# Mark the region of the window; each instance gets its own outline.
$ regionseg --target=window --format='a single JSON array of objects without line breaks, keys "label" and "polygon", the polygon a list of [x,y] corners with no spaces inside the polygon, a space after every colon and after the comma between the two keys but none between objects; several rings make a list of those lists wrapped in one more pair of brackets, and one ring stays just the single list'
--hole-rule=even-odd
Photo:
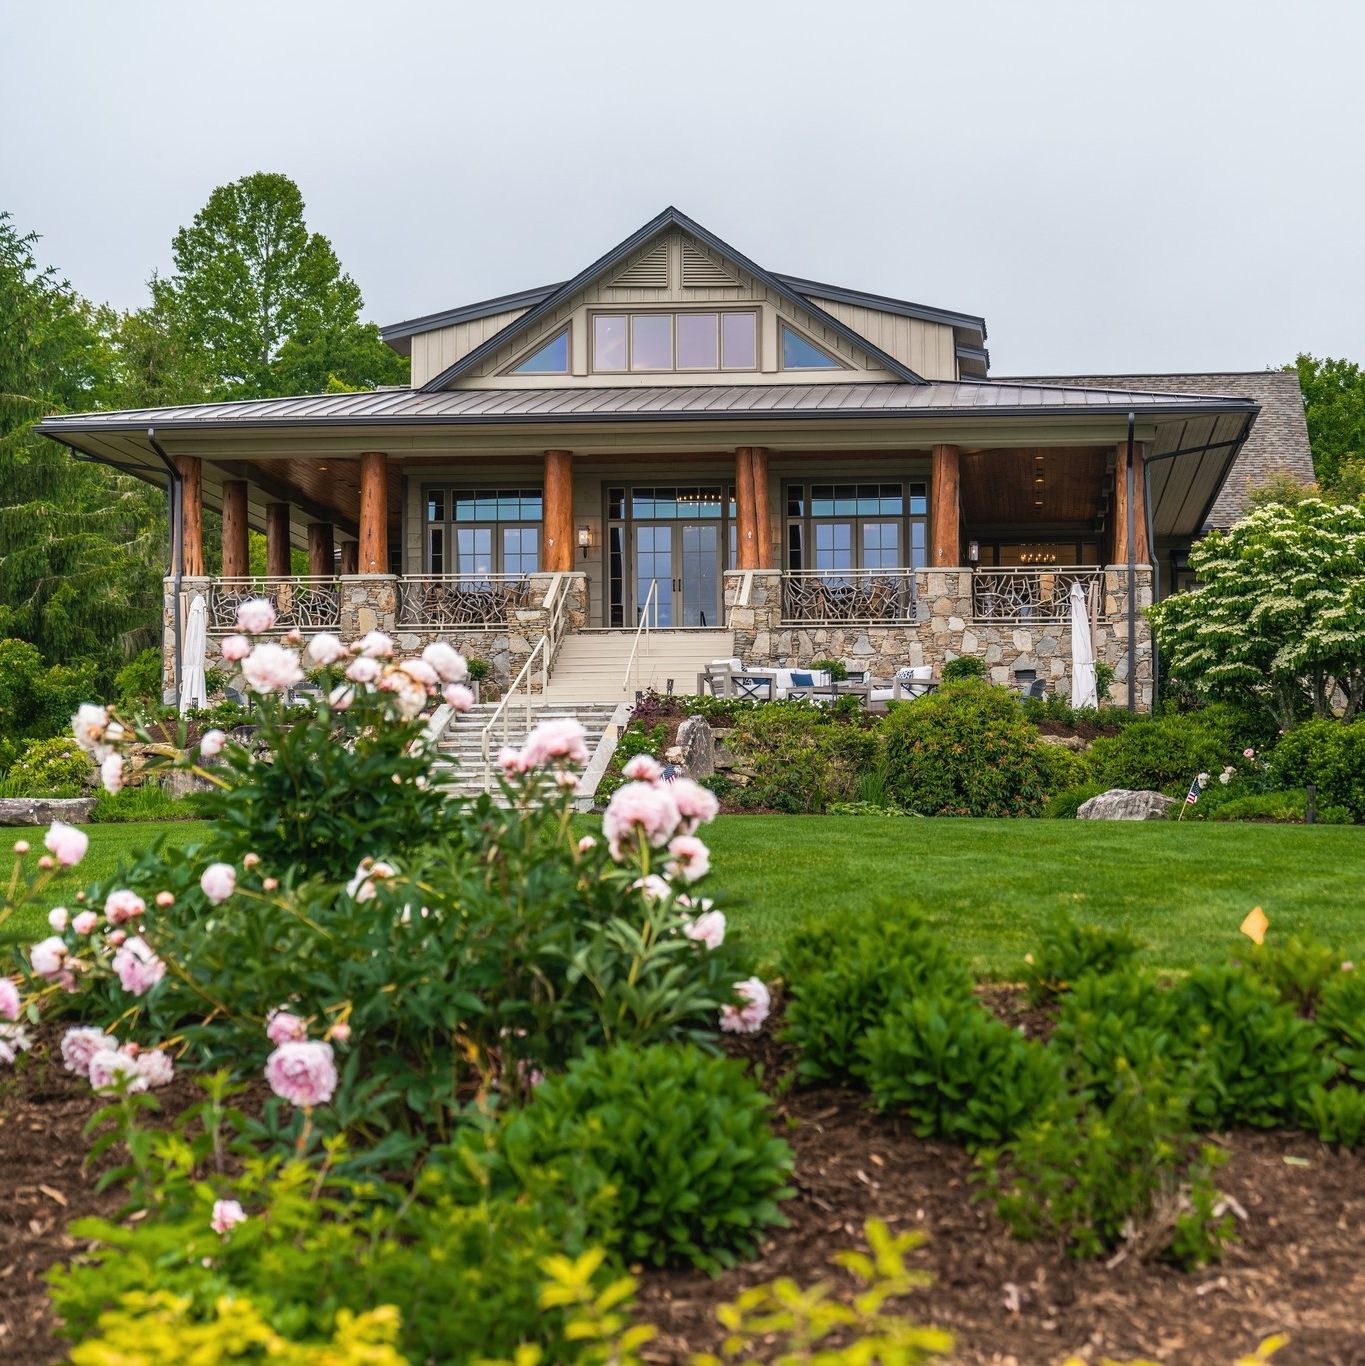
[{"label": "window", "polygon": [[756,370],[758,362],[758,314],[752,310],[734,311],[599,313],[592,316],[592,369],[597,372],[652,372],[736,370]]},{"label": "window", "polygon": [[510,373],[514,374],[567,374],[569,369],[569,331],[567,327],[515,367]]},{"label": "window", "polygon": [[788,570],[812,569],[832,573],[854,569],[878,570],[924,567],[927,563],[927,485],[926,481],[831,484],[788,484],[786,491],[787,524],[786,559]]},{"label": "window", "polygon": [[490,575],[525,575],[538,572],[543,500],[540,488],[502,488],[496,489],[434,488],[426,491],[424,539],[425,560],[424,573],[476,577]]},{"label": "window", "polygon": [[782,369],[841,369],[840,362],[783,322],[780,326],[781,354]]}]

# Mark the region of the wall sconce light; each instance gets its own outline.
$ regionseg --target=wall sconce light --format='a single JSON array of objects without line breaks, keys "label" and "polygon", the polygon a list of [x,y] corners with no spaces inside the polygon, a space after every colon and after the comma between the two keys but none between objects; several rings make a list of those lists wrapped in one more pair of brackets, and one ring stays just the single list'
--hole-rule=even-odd
[{"label": "wall sconce light", "polygon": [[592,542],[592,537],[591,528],[587,525],[579,525],[577,534],[578,544],[582,550],[585,559]]},{"label": "wall sconce light", "polygon": [[974,568],[978,565],[980,556],[980,550],[979,543],[975,540],[970,540],[967,545],[967,557],[969,565]]}]

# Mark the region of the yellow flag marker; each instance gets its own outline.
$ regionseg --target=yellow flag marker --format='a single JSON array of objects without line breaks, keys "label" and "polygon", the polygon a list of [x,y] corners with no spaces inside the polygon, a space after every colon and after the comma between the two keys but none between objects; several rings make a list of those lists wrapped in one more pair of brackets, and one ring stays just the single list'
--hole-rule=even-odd
[{"label": "yellow flag marker", "polygon": [[1239,927],[1241,932],[1258,945],[1263,945],[1265,934],[1269,926],[1269,922],[1261,907],[1257,906],[1247,915]]}]

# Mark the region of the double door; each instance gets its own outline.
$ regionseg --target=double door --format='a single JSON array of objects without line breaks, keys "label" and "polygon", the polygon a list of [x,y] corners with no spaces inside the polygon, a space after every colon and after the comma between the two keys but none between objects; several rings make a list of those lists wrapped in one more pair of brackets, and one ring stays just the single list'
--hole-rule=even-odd
[{"label": "double door", "polygon": [[[634,623],[639,623],[649,601],[649,625],[660,627],[717,627],[720,623],[721,547],[721,522],[635,522],[632,526]],[[658,585],[651,600],[651,586]]]}]

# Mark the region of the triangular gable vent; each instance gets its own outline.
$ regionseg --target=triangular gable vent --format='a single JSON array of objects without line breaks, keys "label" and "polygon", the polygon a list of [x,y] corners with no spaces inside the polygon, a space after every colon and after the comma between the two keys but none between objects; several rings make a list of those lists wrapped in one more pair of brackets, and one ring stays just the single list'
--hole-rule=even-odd
[{"label": "triangular gable vent", "polygon": [[667,288],[669,282],[668,251],[666,242],[661,242],[632,265],[611,280],[611,287],[642,288]]},{"label": "triangular gable vent", "polygon": [[682,283],[684,287],[693,288],[736,286],[740,284],[740,280],[685,239],[682,244]]}]

